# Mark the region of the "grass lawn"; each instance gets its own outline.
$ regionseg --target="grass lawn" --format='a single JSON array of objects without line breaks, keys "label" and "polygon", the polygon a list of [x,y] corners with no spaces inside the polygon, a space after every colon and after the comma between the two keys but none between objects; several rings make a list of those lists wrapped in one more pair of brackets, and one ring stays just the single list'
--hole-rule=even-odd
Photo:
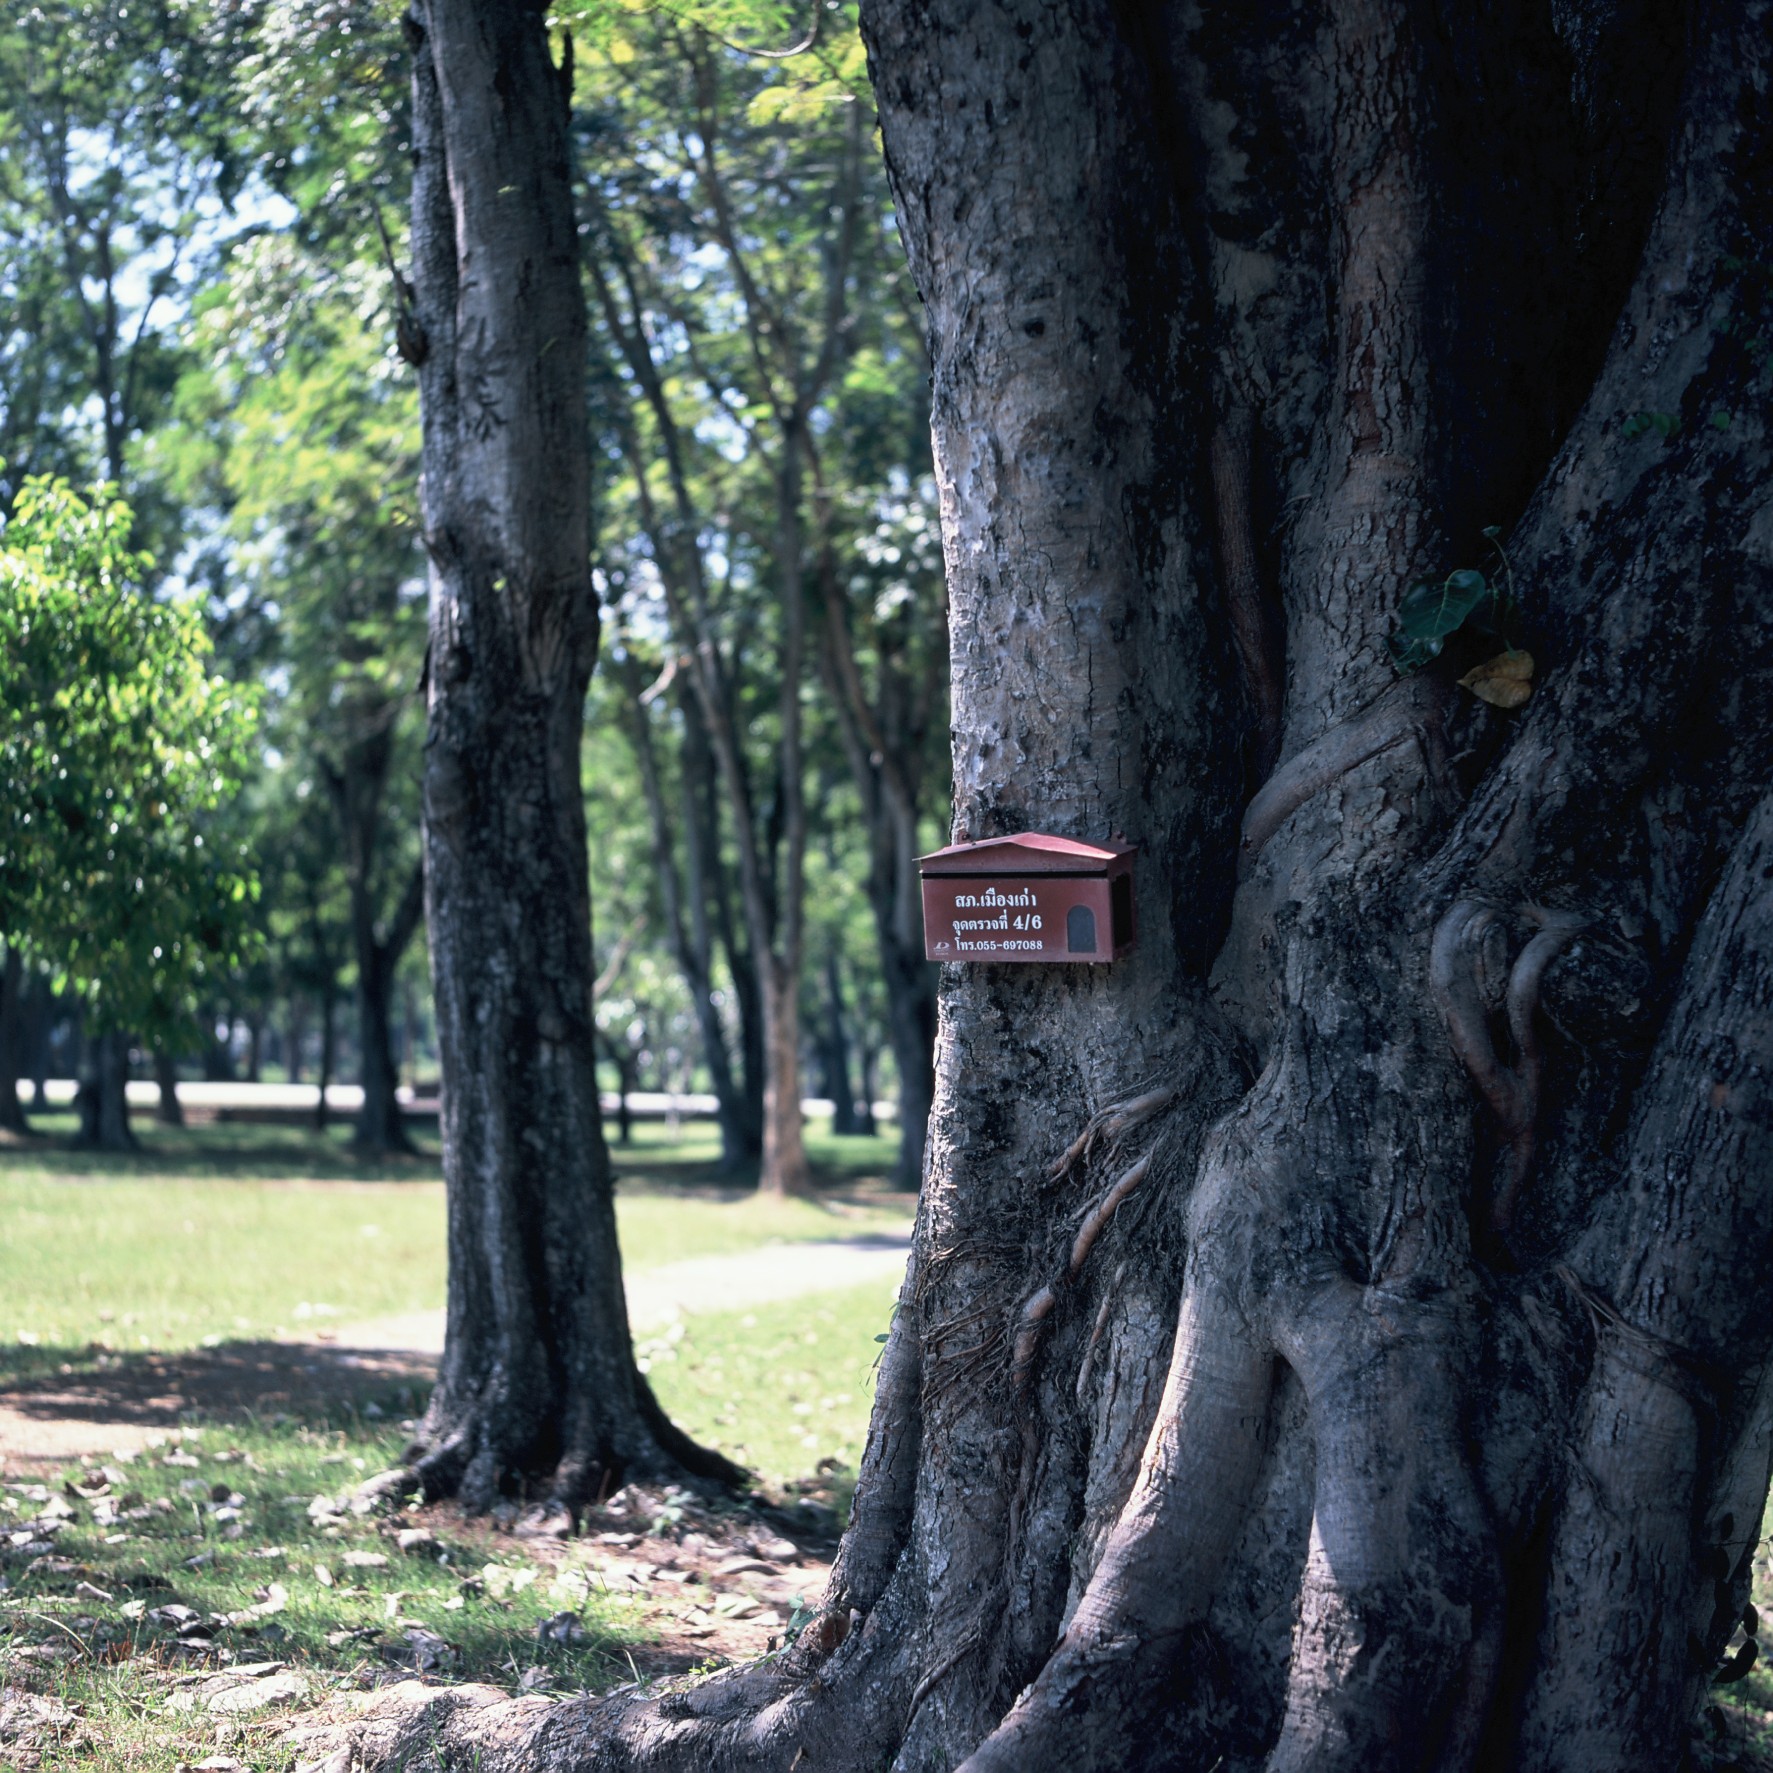
[{"label": "grass lawn", "polygon": [[[444,1200],[434,1156],[365,1166],[350,1156],[343,1128],[325,1136],[281,1127],[218,1125],[178,1130],[142,1123],[143,1152],[135,1158],[76,1152],[60,1140],[0,1150],[0,1383],[34,1369],[89,1344],[116,1351],[189,1348],[209,1340],[280,1336],[330,1321],[345,1322],[431,1309],[444,1300]],[[713,1134],[696,1126],[674,1141],[660,1125],[642,1125],[633,1148],[618,1151],[618,1220],[626,1267],[633,1273],[692,1257],[737,1253],[776,1242],[830,1239],[904,1223],[907,1204],[870,1197],[870,1181],[891,1166],[893,1140],[809,1138],[829,1204],[770,1200],[720,1184],[710,1172],[718,1151]],[[42,1125],[65,1134],[72,1117],[45,1116]]]},{"label": "grass lawn", "polygon": [[[489,1681],[514,1691],[600,1689],[765,1652],[823,1587],[829,1538],[846,1507],[872,1397],[872,1368],[895,1290],[888,1283],[815,1293],[750,1310],[695,1313],[644,1334],[637,1352],[665,1406],[686,1430],[746,1463],[764,1485],[753,1499],[713,1509],[684,1494],[625,1491],[565,1543],[514,1538],[511,1519],[469,1522],[445,1507],[365,1519],[334,1508],[362,1476],[396,1462],[426,1371],[361,1371],[275,1339],[336,1323],[428,1309],[443,1303],[443,1194],[434,1154],[366,1167],[350,1154],[344,1132],[227,1124],[167,1130],[137,1118],[144,1151],[127,1159],[71,1151],[66,1117],[43,1117],[50,1138],[0,1149],[0,1378],[21,1410],[55,1410],[62,1391],[111,1398],[122,1422],[161,1389],[188,1403],[145,1449],[0,1471],[0,1769],[124,1768],[161,1773],[216,1757],[249,1770],[283,1766],[275,1719],[330,1692],[404,1675]],[[910,1203],[881,1192],[894,1142],[809,1138],[824,1192],[820,1203],[764,1201],[715,1177],[712,1132],[640,1125],[634,1146],[618,1150],[620,1231],[629,1270],[903,1226]]]}]

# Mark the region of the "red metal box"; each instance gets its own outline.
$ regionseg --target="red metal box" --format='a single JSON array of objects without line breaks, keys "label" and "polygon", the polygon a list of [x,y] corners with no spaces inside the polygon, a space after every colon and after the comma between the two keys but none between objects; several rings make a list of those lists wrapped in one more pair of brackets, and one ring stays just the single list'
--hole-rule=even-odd
[{"label": "red metal box", "polygon": [[1135,936],[1131,869],[1136,850],[1124,844],[1096,844],[1040,833],[1024,834],[957,844],[920,858],[927,959],[942,962],[1110,962],[1132,948]]}]

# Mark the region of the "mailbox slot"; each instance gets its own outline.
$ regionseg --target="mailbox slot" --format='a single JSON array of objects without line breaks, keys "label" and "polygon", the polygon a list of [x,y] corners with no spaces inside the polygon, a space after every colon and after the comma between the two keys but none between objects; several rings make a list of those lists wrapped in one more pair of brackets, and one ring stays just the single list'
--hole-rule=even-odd
[{"label": "mailbox slot", "polygon": [[1021,833],[1009,837],[957,844],[920,858],[927,958],[941,962],[1026,963],[1105,963],[1119,958],[1133,946],[1136,936],[1132,882],[1133,847],[1119,844],[1097,844],[1040,833]]}]

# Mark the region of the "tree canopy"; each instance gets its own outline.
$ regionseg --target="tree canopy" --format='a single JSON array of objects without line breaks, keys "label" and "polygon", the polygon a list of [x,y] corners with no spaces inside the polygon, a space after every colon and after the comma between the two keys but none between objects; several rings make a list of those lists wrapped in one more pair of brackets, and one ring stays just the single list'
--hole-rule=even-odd
[{"label": "tree canopy", "polygon": [[257,884],[241,825],[227,815],[252,761],[257,699],[252,689],[219,676],[199,602],[151,593],[147,558],[130,546],[133,513],[105,487],[86,497],[58,478],[26,480],[0,535],[0,922],[0,934],[35,958],[48,959],[107,1024],[164,1033],[188,1019],[197,994],[244,958]]}]

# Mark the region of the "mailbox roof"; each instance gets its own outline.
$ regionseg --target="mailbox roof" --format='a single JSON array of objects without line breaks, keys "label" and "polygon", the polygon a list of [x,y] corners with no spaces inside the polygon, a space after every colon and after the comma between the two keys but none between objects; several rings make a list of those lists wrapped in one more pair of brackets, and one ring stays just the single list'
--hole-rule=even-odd
[{"label": "mailbox roof", "polygon": [[1004,837],[954,844],[918,858],[921,872],[936,874],[1100,874],[1134,853],[1134,846],[1117,843],[1098,844],[1037,832],[1023,832]]}]

